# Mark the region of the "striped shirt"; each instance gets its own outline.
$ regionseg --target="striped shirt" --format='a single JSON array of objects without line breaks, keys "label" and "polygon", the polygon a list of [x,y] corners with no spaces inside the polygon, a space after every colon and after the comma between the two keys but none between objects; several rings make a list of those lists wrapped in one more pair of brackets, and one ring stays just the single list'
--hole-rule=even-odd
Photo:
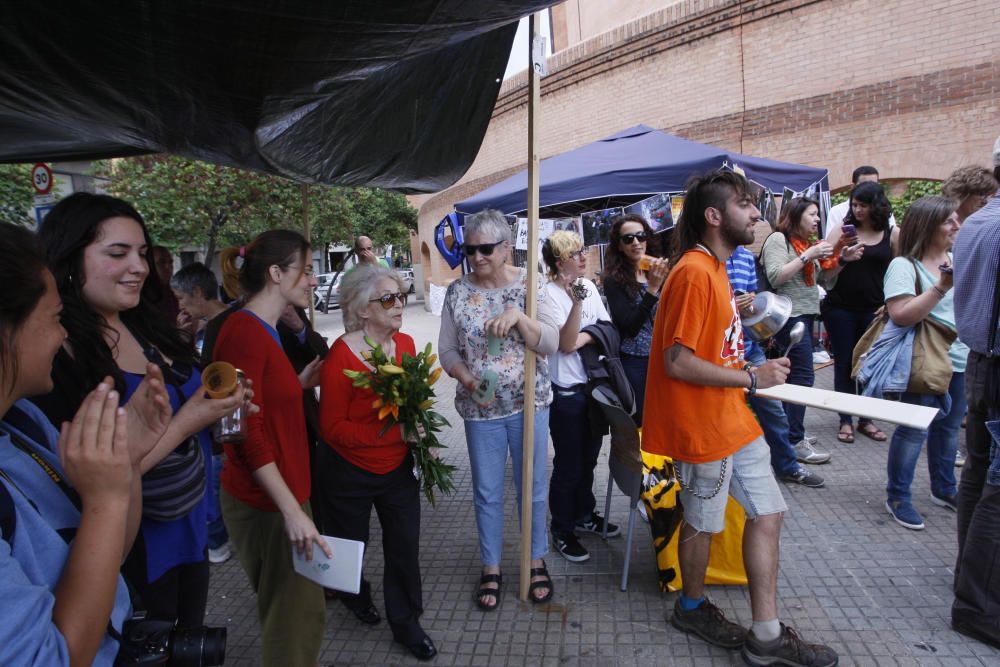
[{"label": "striped shirt", "polygon": [[987,349],[990,334],[1000,329],[993,307],[996,299],[998,264],[1000,260],[1000,197],[994,197],[988,204],[965,220],[958,234],[953,248],[954,262],[954,300],[955,320],[960,339],[973,351],[988,356],[1000,354],[1000,332],[996,337],[993,351]]},{"label": "striped shirt", "polygon": [[[758,291],[755,257],[749,250],[742,246],[738,246],[727,261],[727,272],[733,291],[740,291],[748,293]],[[749,359],[757,345],[744,329],[744,337],[745,357]]]}]

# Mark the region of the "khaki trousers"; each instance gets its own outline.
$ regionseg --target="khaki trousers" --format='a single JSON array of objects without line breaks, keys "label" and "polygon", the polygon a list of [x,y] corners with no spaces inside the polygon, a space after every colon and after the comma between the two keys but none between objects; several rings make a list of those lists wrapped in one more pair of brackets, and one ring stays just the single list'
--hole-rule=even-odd
[{"label": "khaki trousers", "polygon": [[[283,519],[279,512],[267,512],[255,509],[221,490],[221,506],[226,526],[240,562],[256,595],[261,632],[262,664],[266,667],[316,667],[322,644],[326,619],[325,598],[319,585],[294,572],[291,553],[292,546],[285,532]],[[303,505],[304,511],[311,516],[308,502]]]}]

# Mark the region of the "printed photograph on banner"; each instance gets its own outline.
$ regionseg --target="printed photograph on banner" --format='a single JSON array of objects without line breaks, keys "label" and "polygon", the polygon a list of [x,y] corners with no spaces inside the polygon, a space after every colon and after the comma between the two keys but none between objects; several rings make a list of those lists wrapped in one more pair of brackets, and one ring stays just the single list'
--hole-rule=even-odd
[{"label": "printed photograph on banner", "polygon": [[528,246],[528,227],[526,218],[518,218],[515,228],[515,249],[527,251]]},{"label": "printed photograph on banner", "polygon": [[684,195],[673,195],[671,198],[671,214],[672,220],[675,225],[680,220],[684,202]]},{"label": "printed photograph on banner", "polygon": [[608,243],[608,237],[614,217],[623,214],[623,209],[620,207],[617,207],[584,213],[581,217],[582,221],[584,245],[588,246],[604,244]]},{"label": "printed photograph on banner", "polygon": [[625,213],[641,215],[647,222],[655,233],[674,227],[674,219],[671,208],[671,194],[660,193],[623,208]]}]

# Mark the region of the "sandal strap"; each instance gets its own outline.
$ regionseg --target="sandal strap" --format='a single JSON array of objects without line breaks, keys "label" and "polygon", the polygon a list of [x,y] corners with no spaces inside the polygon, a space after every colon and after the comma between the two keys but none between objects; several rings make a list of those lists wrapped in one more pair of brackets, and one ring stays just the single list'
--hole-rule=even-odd
[{"label": "sandal strap", "polygon": [[541,576],[550,577],[546,567],[543,567],[537,568],[532,568],[530,571],[530,576],[533,577],[537,576]]},{"label": "sandal strap", "polygon": [[[502,583],[502,575],[498,573],[491,573],[489,574],[481,574],[480,584],[493,583],[497,583],[498,585]],[[495,589],[485,589],[488,590],[497,590]]]}]

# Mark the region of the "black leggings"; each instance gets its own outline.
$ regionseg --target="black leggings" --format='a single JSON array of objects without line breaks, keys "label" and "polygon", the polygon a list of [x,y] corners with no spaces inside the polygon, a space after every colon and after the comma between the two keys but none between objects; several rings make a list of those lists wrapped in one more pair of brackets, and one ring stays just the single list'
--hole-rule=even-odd
[{"label": "black leggings", "polygon": [[145,610],[147,619],[175,622],[181,627],[194,628],[204,624],[209,582],[209,563],[207,558],[201,562],[184,564],[174,567],[152,582],[147,581],[147,556],[143,538],[140,532],[122,568],[122,574],[138,598],[132,601],[136,610]]}]

